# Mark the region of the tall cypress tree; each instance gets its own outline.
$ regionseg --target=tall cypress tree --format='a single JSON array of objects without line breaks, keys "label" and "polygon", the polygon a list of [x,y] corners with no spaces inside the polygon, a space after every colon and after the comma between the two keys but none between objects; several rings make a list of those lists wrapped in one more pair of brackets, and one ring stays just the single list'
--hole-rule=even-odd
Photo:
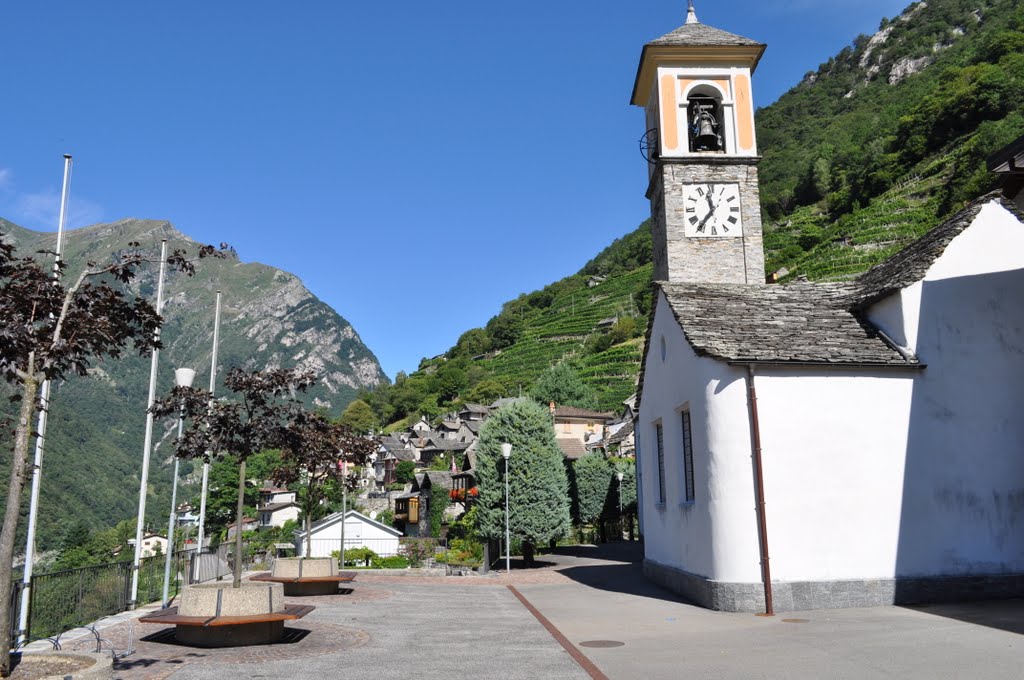
[{"label": "tall cypress tree", "polygon": [[534,547],[565,535],[570,525],[568,483],[562,454],[555,441],[554,433],[547,410],[535,403],[525,400],[503,407],[487,420],[481,429],[476,468],[480,492],[478,506],[478,532],[483,538],[494,539],[505,537],[505,462],[501,454],[501,443],[512,443],[512,453],[509,462],[509,523],[511,535],[521,541],[526,566],[532,566]]}]

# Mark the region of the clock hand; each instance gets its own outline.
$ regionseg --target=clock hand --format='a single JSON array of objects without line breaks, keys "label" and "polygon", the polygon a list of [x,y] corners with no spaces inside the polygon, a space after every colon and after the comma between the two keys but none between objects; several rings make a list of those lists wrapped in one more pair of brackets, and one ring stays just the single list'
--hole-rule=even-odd
[{"label": "clock hand", "polygon": [[703,232],[705,225],[708,221],[714,214],[714,209],[712,208],[704,217],[699,223],[696,228],[696,232]]}]

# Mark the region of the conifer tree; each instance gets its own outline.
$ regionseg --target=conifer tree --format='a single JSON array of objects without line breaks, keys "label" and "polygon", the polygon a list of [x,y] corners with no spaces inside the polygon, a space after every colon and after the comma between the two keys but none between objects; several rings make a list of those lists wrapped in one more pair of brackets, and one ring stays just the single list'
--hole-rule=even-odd
[{"label": "conifer tree", "polygon": [[483,538],[494,539],[505,537],[505,462],[501,454],[501,443],[511,443],[512,451],[509,467],[509,524],[512,537],[520,541],[527,566],[532,566],[535,547],[566,534],[570,524],[568,485],[563,456],[556,443],[548,411],[535,403],[526,400],[505,406],[488,419],[481,429],[476,468],[480,492],[478,505],[478,532]]},{"label": "conifer tree", "polygon": [[596,396],[593,390],[585,383],[571,366],[563,362],[553,366],[540,375],[530,391],[530,395],[545,405],[552,401],[558,406],[573,406],[581,408],[595,408],[597,404]]},{"label": "conifer tree", "polygon": [[591,452],[573,463],[575,486],[574,510],[577,521],[581,524],[593,524],[599,521],[604,513],[613,481],[614,470],[602,453]]}]

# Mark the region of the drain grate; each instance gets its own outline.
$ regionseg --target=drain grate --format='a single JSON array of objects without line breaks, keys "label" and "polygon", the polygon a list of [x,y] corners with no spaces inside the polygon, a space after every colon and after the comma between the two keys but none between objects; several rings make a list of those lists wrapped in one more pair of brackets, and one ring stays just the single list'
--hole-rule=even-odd
[{"label": "drain grate", "polygon": [[808,623],[810,619],[796,618],[787,618],[780,621],[787,623]]},{"label": "drain grate", "polygon": [[591,648],[611,648],[624,646],[625,642],[610,640],[591,640],[587,641],[579,642],[579,646]]}]

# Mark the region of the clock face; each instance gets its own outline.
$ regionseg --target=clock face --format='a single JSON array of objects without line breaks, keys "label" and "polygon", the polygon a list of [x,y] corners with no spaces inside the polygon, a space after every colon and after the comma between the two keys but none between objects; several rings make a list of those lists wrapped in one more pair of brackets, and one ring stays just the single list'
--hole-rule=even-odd
[{"label": "clock face", "polygon": [[735,183],[704,183],[684,185],[683,192],[685,212],[684,235],[688,237],[709,238],[720,238],[737,237],[742,235],[742,217],[740,203],[739,185]]}]

